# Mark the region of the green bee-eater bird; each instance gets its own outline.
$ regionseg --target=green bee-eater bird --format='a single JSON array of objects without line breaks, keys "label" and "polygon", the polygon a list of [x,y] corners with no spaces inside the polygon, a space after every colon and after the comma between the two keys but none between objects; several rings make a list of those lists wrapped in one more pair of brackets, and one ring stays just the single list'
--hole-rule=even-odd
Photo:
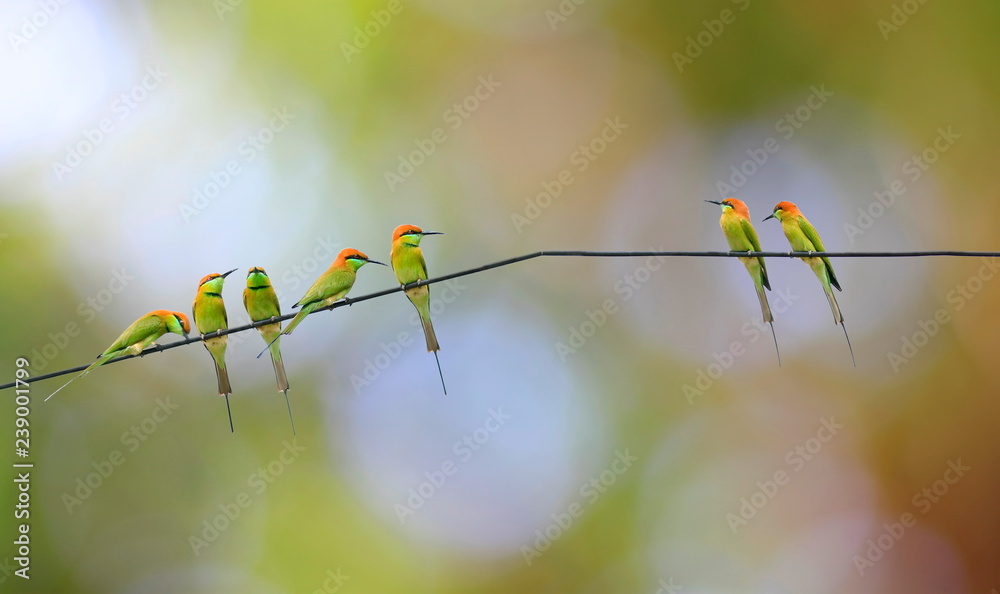
[{"label": "green bee-eater bird", "polygon": [[[221,330],[228,329],[228,321],[222,293],[225,278],[237,269],[233,269],[223,274],[212,273],[201,279],[193,305],[193,316],[196,327],[202,336]],[[232,391],[229,380],[225,360],[225,353],[228,339],[226,335],[209,338],[203,338],[204,345],[213,358],[217,375],[219,394],[225,397],[230,424],[232,433],[234,430],[228,396]]]},{"label": "green bee-eater bird", "polygon": [[[738,199],[732,198],[727,198],[721,201],[705,201],[720,206],[722,210],[720,225],[732,252],[762,252],[758,236],[751,222],[749,210],[745,203]],[[780,355],[773,324],[773,318],[764,289],[771,290],[763,257],[750,258],[742,257],[738,259],[744,264],[754,283],[762,312],[763,320],[770,324],[780,368]]]},{"label": "green bee-eater bird", "polygon": [[[777,204],[771,214],[763,220],[775,218],[781,223],[782,229],[793,251],[800,252],[821,252],[826,251],[817,231],[803,215],[796,205],[787,201],[782,201]],[[808,264],[820,281],[830,304],[835,322],[843,327],[844,333],[847,340],[852,358],[852,363],[856,366],[853,350],[844,323],[844,319],[832,289],[842,290],[834,272],[830,259],[826,257],[802,257],[803,261]]]},{"label": "green bee-eater bird", "polygon": [[164,310],[155,310],[144,315],[127,327],[119,337],[99,356],[97,360],[78,375],[52,393],[46,400],[77,379],[86,375],[95,368],[117,357],[128,355],[139,355],[145,348],[156,345],[154,341],[169,331],[186,337],[190,330],[190,323],[186,315],[182,313]]},{"label": "green bee-eater bird", "polygon": [[[247,285],[243,294],[243,304],[252,322],[256,322],[281,316],[280,305],[275,291],[264,269],[257,267],[249,269],[246,281]],[[294,435],[295,429],[287,393],[289,386],[281,357],[279,341],[281,330],[281,321],[276,323],[256,327],[267,344],[268,342],[277,384],[278,390],[284,394]]]},{"label": "green bee-eater bird", "polygon": [[[400,225],[393,231],[390,262],[399,283],[404,286],[428,278],[425,260],[419,244],[423,236],[441,234],[440,232],[426,232],[413,225]],[[405,294],[417,310],[424,331],[427,350],[434,353],[444,393],[447,394],[438,357],[439,346],[432,323],[430,312],[429,286],[423,285],[406,290]]]},{"label": "green bee-eater bird", "polygon": [[[350,248],[344,248],[331,265],[313,284],[304,295],[292,308],[301,308],[281,334],[290,335],[297,326],[312,312],[329,306],[340,299],[345,298],[355,282],[357,270],[367,263],[386,265],[371,259],[358,250]],[[258,358],[269,349],[265,348],[258,356]],[[272,342],[277,341],[277,336]]]}]

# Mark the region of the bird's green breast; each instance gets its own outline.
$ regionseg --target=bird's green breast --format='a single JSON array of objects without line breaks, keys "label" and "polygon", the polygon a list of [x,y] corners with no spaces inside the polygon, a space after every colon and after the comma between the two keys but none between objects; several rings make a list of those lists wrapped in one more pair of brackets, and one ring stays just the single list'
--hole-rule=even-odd
[{"label": "bird's green breast", "polygon": [[413,247],[410,248],[404,247],[393,255],[392,263],[394,272],[398,281],[402,284],[406,284],[427,278],[426,267],[422,252],[419,248]]},{"label": "bird's green breast", "polygon": [[740,218],[736,216],[726,216],[720,221],[720,225],[732,251],[748,251],[754,249],[743,228]]},{"label": "bird's green breast", "polygon": [[262,289],[271,289],[270,285],[262,287],[249,287],[250,291],[246,304],[246,308],[252,320],[256,321],[280,315],[280,309],[275,295],[273,290],[259,290]]},{"label": "bird's green breast", "polygon": [[805,252],[812,251],[816,251],[816,249],[803,232],[797,220],[784,220],[781,224],[787,239],[793,251],[801,251]]},{"label": "bird's green breast", "polygon": [[195,303],[193,310],[196,326],[201,333],[210,333],[227,327],[227,319],[224,302],[219,294],[210,291],[201,293]]}]

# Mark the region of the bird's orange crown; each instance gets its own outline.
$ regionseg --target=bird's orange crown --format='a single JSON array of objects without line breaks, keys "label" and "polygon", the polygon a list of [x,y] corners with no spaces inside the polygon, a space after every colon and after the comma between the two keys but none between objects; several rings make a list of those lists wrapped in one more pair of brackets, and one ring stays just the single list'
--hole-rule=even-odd
[{"label": "bird's orange crown", "polygon": [[727,198],[721,201],[724,204],[732,207],[734,212],[738,215],[749,220],[750,214],[748,208],[744,202],[735,198]]},{"label": "bird's orange crown", "polygon": [[356,249],[350,248],[344,248],[338,255],[336,261],[337,264],[343,264],[350,259],[356,259],[366,261],[369,259],[364,253]]},{"label": "bird's orange crown", "polygon": [[403,224],[405,225],[400,225],[394,230],[393,235],[393,242],[397,241],[406,234],[413,233],[422,233],[422,229],[414,225]]},{"label": "bird's orange crown", "polygon": [[188,318],[184,313],[166,310],[155,310],[146,315],[154,315],[158,317],[167,319],[174,316],[180,323],[185,333],[190,333],[190,323]]},{"label": "bird's orange crown", "polygon": [[234,272],[238,269],[233,269],[221,274],[217,273],[213,273],[205,276],[200,280],[199,284],[199,288],[209,281],[219,278],[225,278],[233,272]]},{"label": "bird's orange crown", "polygon": [[775,205],[774,212],[782,211],[788,215],[793,216],[800,216],[802,214],[794,203],[787,201],[782,201]]},{"label": "bird's orange crown", "polygon": [[221,275],[217,273],[213,273],[205,276],[200,280],[199,285],[200,286],[213,279],[221,276]]}]

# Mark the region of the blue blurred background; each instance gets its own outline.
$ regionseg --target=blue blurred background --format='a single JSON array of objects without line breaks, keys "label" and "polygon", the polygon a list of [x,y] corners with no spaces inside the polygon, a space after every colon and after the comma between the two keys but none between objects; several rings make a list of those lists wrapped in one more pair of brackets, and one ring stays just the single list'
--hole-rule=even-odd
[{"label": "blue blurred background", "polygon": [[[101,369],[42,404],[61,379],[33,384],[32,580],[14,577],[14,547],[5,546],[0,585],[11,592],[676,593],[996,593],[1000,587],[1000,482],[996,351],[1000,267],[990,259],[838,259],[839,295],[859,364],[855,368],[813,273],[799,261],[769,260],[781,369],[744,268],[733,260],[539,259],[432,287],[447,395],[443,395],[411,305],[398,294],[313,316],[282,343],[298,432],[295,437],[256,332],[231,336],[228,354],[235,434],[230,434],[209,356],[198,344]],[[765,249],[788,249],[778,223],[760,222],[780,199],[797,202],[833,250],[1000,249],[996,227],[1000,4],[930,0],[862,2],[579,0],[461,2],[457,0],[80,2],[6,0],[0,19],[0,264],[5,275],[0,365],[11,381],[16,357],[28,357],[33,376],[88,362],[138,316],[158,308],[188,312],[201,276],[240,267],[224,287],[232,326],[248,321],[240,301],[247,268],[266,268],[287,310],[345,246],[387,262],[391,231],[402,222],[445,233],[422,242],[432,276],[542,249],[723,250],[718,207],[703,203],[733,195],[748,203]],[[354,296],[394,286],[391,271],[372,265],[360,270]],[[0,492],[0,508],[12,509],[16,493],[10,481]],[[13,441],[13,394],[0,416]]]}]

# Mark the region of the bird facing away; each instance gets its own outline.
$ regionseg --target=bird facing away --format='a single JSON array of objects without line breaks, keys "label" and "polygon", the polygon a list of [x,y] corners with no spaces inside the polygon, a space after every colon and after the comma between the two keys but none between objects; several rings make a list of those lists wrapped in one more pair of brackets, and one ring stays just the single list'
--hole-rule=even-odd
[{"label": "bird facing away", "polygon": [[[193,305],[193,316],[196,327],[202,336],[221,330],[229,329],[225,305],[222,296],[222,291],[225,278],[237,269],[233,269],[223,274],[212,273],[201,279]],[[225,361],[225,353],[228,339],[227,335],[203,338],[204,345],[213,358],[217,375],[219,394],[225,397],[232,432],[234,431],[228,395],[232,393]]]},{"label": "bird facing away", "polygon": [[[800,252],[822,252],[826,251],[818,232],[804,216],[795,204],[787,201],[782,201],[775,206],[772,214],[763,220],[775,218],[781,223],[782,229],[793,251]],[[834,271],[830,259],[826,257],[801,257],[802,261],[809,265],[821,283],[830,305],[835,323],[842,325],[852,358],[852,363],[856,366],[853,352],[842,314],[832,289],[842,290]]]},{"label": "bird facing away", "polygon": [[[259,267],[249,269],[243,296],[243,304],[252,322],[256,322],[275,318],[281,315],[279,301],[275,291],[264,269]],[[289,386],[281,357],[279,339],[281,331],[281,322],[256,327],[260,334],[269,347],[278,390],[284,394],[294,436],[295,429],[287,393]]]},{"label": "bird facing away", "polygon": [[128,326],[116,340],[88,367],[81,373],[53,392],[46,400],[77,379],[86,375],[95,368],[117,357],[128,355],[140,355],[145,348],[156,345],[154,341],[168,332],[175,333],[186,337],[190,331],[190,322],[184,313],[165,310],[155,310],[144,315]]},{"label": "bird facing away", "polygon": [[[338,255],[331,265],[313,284],[299,301],[291,307],[301,309],[291,321],[281,334],[290,335],[293,331],[311,312],[324,308],[345,297],[352,287],[356,279],[357,270],[366,263],[385,264],[371,259],[358,250],[351,248],[344,248]],[[267,348],[258,355],[259,358]],[[277,336],[272,342],[277,341]]]},{"label": "bird facing away", "polygon": [[[745,203],[738,199],[732,198],[727,198],[721,201],[705,201],[720,206],[723,211],[719,223],[732,252],[762,252],[758,236],[751,222],[749,210]],[[764,289],[771,290],[764,259],[760,257],[740,257],[739,260],[744,264],[754,283],[764,321],[770,324],[775,344],[779,367],[781,362],[773,324],[773,318]]]},{"label": "bird facing away", "polygon": [[[393,231],[390,261],[398,282],[404,286],[428,278],[425,260],[419,244],[423,236],[443,234],[439,232],[426,232],[413,225],[400,225]],[[423,285],[405,290],[405,294],[417,310],[425,336],[427,350],[434,353],[438,368],[443,390],[447,394],[437,353],[440,349],[432,323],[430,311],[429,286]]]}]

